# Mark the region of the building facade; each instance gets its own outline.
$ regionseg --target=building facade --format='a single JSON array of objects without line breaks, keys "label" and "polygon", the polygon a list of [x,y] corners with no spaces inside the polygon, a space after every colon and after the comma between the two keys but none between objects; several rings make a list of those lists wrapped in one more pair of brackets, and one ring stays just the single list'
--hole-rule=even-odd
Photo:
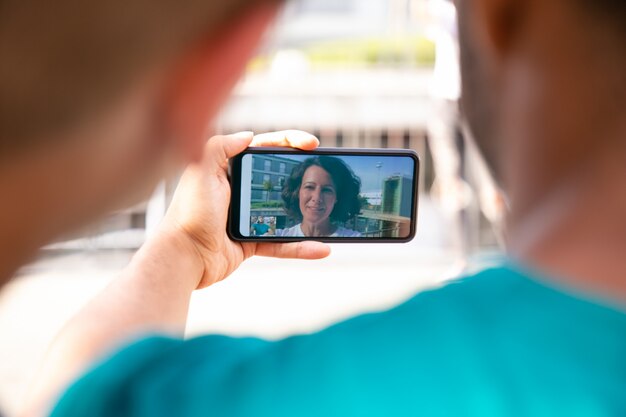
[{"label": "building facade", "polygon": [[395,175],[385,179],[383,184],[382,203],[382,212],[385,213],[397,215],[403,217],[411,217],[412,203],[412,197],[415,191],[413,188],[413,181],[405,176]]},{"label": "building facade", "polygon": [[294,167],[301,162],[285,157],[268,154],[255,154],[252,159],[251,198],[251,203],[263,204],[272,202],[275,203],[281,202],[281,193],[284,183],[290,175]]}]

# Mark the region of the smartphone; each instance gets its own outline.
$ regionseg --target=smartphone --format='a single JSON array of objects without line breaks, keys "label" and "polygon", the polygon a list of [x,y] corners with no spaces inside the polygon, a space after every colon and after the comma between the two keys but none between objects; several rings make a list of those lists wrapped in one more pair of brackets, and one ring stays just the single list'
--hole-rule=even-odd
[{"label": "smartphone", "polygon": [[249,148],[229,161],[231,192],[228,227],[229,238],[238,241],[270,241],[283,242],[307,240],[330,242],[408,242],[416,233],[420,161],[416,151],[400,149],[371,149],[319,148],[313,151],[305,151],[283,148]]}]

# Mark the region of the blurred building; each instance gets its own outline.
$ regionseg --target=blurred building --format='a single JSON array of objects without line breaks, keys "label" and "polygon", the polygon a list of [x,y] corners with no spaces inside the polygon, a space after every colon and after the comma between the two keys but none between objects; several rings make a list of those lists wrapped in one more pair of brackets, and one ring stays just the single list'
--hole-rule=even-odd
[{"label": "blurred building", "polygon": [[351,38],[385,36],[391,34],[415,32],[421,31],[421,27],[417,11],[424,0],[294,0],[287,3],[275,40],[276,44],[281,47],[297,47],[318,41]]},{"label": "blurred building", "polygon": [[[233,93],[230,102],[216,120],[216,131],[225,133],[248,130],[258,133],[272,130],[297,129],[310,131],[319,138],[323,147],[388,148],[404,148],[416,150],[423,160],[419,188],[423,191],[428,189],[433,177],[427,131],[426,127],[432,115],[432,98],[431,94],[435,46],[424,40],[427,26],[421,11],[426,9],[427,0],[294,0],[287,3],[283,14],[266,43]],[[99,227],[97,232],[116,232],[120,237],[119,241],[112,237],[106,246],[138,246],[146,232],[156,228],[171,198],[176,181],[172,180],[157,190],[150,203],[116,215],[115,227]],[[285,174],[281,172],[281,160],[264,160],[255,169],[252,194],[253,204],[279,200],[279,190]],[[380,204],[381,194],[367,197],[371,203]],[[370,220],[371,226],[380,232],[380,220]],[[263,216],[274,216],[269,207],[264,207]],[[289,161],[283,161],[286,173],[290,173]]]}]

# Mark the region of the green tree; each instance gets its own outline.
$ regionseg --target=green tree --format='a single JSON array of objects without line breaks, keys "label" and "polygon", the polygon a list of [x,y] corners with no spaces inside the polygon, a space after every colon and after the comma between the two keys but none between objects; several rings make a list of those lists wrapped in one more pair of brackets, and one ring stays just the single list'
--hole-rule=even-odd
[{"label": "green tree", "polygon": [[269,202],[270,198],[271,191],[272,191],[274,187],[271,181],[269,180],[263,182],[263,190],[267,192],[266,197],[266,202]]}]

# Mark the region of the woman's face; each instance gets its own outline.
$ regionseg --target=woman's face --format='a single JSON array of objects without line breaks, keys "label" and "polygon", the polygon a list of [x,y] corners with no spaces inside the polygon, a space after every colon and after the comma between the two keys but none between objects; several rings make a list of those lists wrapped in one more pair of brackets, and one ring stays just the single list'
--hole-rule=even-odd
[{"label": "woman's face", "polygon": [[329,173],[319,166],[313,165],[305,170],[299,192],[299,206],[304,222],[315,223],[319,223],[327,221],[332,211],[337,200],[336,189],[335,185]]}]

